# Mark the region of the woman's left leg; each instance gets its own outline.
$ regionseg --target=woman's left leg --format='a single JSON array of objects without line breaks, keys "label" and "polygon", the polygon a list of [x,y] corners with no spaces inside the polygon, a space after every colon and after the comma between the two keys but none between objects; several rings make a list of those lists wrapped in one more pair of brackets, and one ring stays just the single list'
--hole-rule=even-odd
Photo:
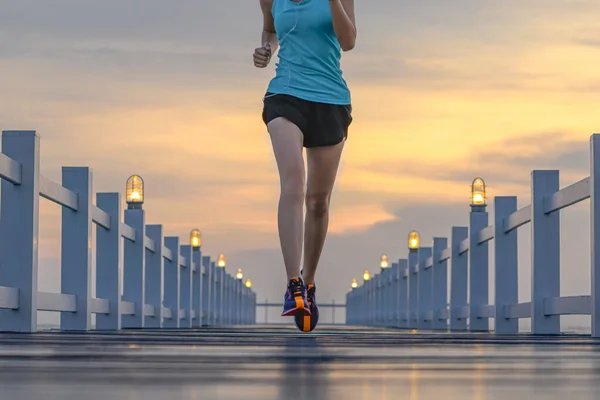
[{"label": "woman's left leg", "polygon": [[315,275],[328,230],[329,216],[329,206],[332,192],[336,178],[339,164],[345,143],[344,139],[338,145],[307,148],[307,171],[306,208],[304,242],[303,277],[306,285],[314,283]]}]

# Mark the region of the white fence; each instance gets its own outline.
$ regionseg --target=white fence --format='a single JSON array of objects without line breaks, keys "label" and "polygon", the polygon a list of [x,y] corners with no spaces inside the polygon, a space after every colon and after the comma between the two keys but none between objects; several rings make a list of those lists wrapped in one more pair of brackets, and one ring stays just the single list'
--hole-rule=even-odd
[{"label": "white fence", "polygon": [[[432,247],[422,247],[415,232],[409,240],[409,255],[354,289],[347,295],[347,320],[350,325],[380,325],[414,329],[489,331],[489,319],[494,318],[496,333],[518,334],[518,319],[531,318],[532,334],[561,334],[560,315],[591,315],[592,337],[600,337],[600,215],[600,134],[593,134],[590,140],[590,177],[559,190],[559,170],[536,170],[531,173],[531,204],[517,210],[517,197],[494,197],[494,223],[488,226],[488,215],[485,209],[485,193],[474,193],[468,227],[453,227],[449,247],[447,238],[434,238]],[[591,296],[560,297],[560,210],[590,198],[591,232],[581,233],[591,235],[590,267],[591,271]],[[531,223],[531,302],[518,303],[518,262],[517,227]],[[489,304],[489,248],[490,244],[494,246],[495,301],[493,305]]]},{"label": "white fence", "polygon": [[[120,193],[97,193],[94,198],[91,169],[84,167],[62,167],[62,185],[40,175],[40,139],[35,131],[3,131],[0,158],[0,331],[29,332],[37,330],[37,310],[61,312],[60,329],[84,331],[92,329],[92,314],[96,314],[96,330],[115,330],[126,328],[190,328],[210,325],[251,324],[255,322],[256,294],[238,279],[230,275],[210,257],[202,255],[200,243],[182,244],[179,237],[165,237],[162,225],[145,225],[145,212],[138,203],[123,212]],[[40,196],[62,206],[61,293],[38,292],[38,241]],[[96,297],[92,297],[92,260],[96,256]],[[92,243],[94,223],[96,227],[96,244]]]}]

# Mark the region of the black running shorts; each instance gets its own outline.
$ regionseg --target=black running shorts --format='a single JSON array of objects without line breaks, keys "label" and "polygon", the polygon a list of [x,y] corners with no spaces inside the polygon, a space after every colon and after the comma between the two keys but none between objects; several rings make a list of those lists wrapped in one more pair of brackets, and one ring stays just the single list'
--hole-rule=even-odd
[{"label": "black running shorts", "polygon": [[312,147],[333,146],[338,144],[347,138],[348,128],[352,121],[352,105],[339,105],[307,101],[293,96],[282,94],[274,95],[268,92],[265,97],[262,117],[265,124],[279,117],[283,117],[293,123],[302,131],[304,138],[303,145],[308,148]]}]

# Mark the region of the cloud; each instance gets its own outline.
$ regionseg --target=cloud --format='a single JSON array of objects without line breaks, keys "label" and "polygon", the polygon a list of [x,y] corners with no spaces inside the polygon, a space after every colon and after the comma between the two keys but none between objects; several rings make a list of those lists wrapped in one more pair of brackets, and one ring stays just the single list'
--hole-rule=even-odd
[{"label": "cloud", "polygon": [[505,186],[525,186],[529,184],[529,172],[535,169],[559,169],[566,177],[571,178],[589,175],[589,146],[587,141],[574,139],[572,134],[561,132],[546,132],[526,135],[520,137],[500,140],[496,143],[481,149],[471,149],[469,154],[453,162],[434,163],[429,160],[425,162],[420,161],[416,158],[400,163],[372,163],[363,167],[375,173],[397,176],[409,176],[433,182],[447,181],[459,185],[469,184],[477,176],[483,176],[487,182],[499,187]]}]

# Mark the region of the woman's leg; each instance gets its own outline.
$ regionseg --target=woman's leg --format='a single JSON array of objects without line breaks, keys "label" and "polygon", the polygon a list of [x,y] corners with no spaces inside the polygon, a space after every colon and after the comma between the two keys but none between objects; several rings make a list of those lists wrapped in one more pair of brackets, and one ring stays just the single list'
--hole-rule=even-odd
[{"label": "woman's leg", "polygon": [[300,266],[302,250],[303,214],[305,171],[303,156],[303,135],[300,129],[287,119],[279,117],[274,119],[267,124],[280,177],[280,195],[278,209],[278,228],[281,247],[288,280],[300,276]]},{"label": "woman's leg", "polygon": [[341,141],[338,145],[321,147],[307,148],[308,177],[306,199],[306,212],[304,246],[304,263],[303,272],[304,280],[307,285],[314,283],[315,274],[327,234],[329,218],[329,204],[338,169],[339,164],[345,141]]}]

